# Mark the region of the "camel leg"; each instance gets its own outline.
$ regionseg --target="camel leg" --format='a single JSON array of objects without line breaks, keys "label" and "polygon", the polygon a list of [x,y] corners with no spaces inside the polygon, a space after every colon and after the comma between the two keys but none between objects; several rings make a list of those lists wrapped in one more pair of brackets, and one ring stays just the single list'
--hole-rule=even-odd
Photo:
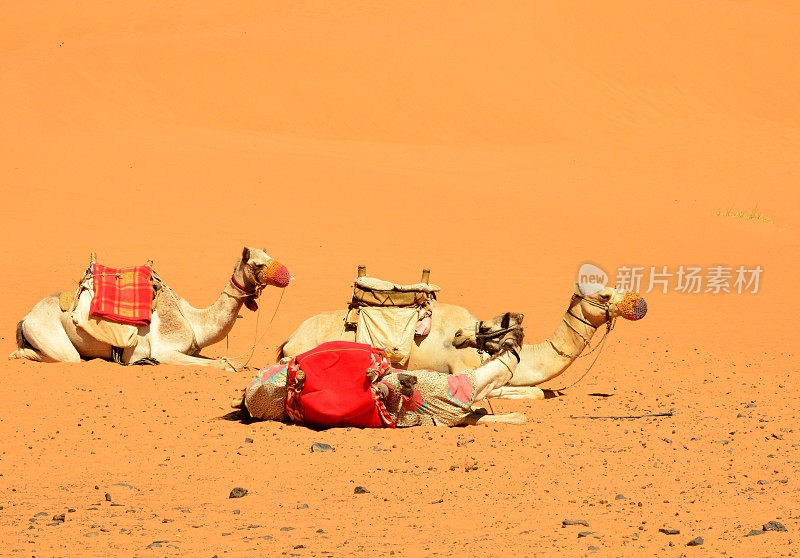
[{"label": "camel leg", "polygon": [[516,399],[525,399],[540,400],[545,399],[545,394],[543,390],[534,386],[503,386],[492,390],[491,390],[487,396],[489,398]]},{"label": "camel leg", "polygon": [[168,364],[190,366],[195,366],[212,367],[220,370],[231,371],[236,371],[233,367],[224,360],[207,358],[187,355],[174,351],[162,353],[151,355],[162,364]]},{"label": "camel leg", "polygon": [[526,423],[526,416],[521,413],[512,413],[500,415],[487,414],[485,409],[479,409],[472,412],[464,419],[463,424],[472,425],[476,425],[492,423],[500,423],[522,425]]},{"label": "camel leg", "polygon": [[506,351],[498,356],[475,369],[476,380],[474,401],[478,401],[483,399],[488,396],[491,392],[505,385],[511,378],[518,362],[510,351]]},{"label": "camel leg", "polygon": [[240,393],[238,393],[236,397],[231,401],[231,407],[234,408],[241,408],[244,402],[244,398],[246,389],[242,389]]}]

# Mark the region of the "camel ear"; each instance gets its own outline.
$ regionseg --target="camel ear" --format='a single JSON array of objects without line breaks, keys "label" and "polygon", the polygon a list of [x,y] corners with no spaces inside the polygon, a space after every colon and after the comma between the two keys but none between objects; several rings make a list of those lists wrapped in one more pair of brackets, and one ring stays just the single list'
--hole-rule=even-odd
[{"label": "camel ear", "polygon": [[242,262],[248,262],[250,258],[250,251],[248,247],[244,247],[242,253]]}]

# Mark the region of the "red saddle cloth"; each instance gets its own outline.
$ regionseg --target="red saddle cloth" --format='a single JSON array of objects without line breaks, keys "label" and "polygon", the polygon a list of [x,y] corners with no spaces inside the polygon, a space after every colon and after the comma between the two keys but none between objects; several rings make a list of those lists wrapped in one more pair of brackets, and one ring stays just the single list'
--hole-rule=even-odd
[{"label": "red saddle cloth", "polygon": [[120,323],[138,326],[150,325],[151,317],[151,308],[153,297],[153,287],[151,281],[152,269],[148,266],[139,266],[128,268],[112,268],[97,264],[93,264],[93,288],[94,292],[90,307],[90,315],[97,316]]},{"label": "red saddle cloth", "polygon": [[[376,387],[367,375],[368,369],[387,371],[390,365],[385,351],[363,344],[342,341],[325,343],[296,357],[288,368],[288,392],[286,411],[291,421],[325,427],[348,426],[360,427],[396,427],[383,402]],[[304,377],[298,386],[297,375],[299,369]]]}]

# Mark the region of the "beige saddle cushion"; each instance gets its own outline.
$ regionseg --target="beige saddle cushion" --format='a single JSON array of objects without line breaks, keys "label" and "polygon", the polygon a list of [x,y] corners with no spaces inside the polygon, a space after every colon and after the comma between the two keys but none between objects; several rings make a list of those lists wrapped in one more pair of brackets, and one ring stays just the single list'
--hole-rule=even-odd
[{"label": "beige saddle cushion", "polygon": [[413,344],[416,326],[419,316],[418,308],[376,307],[363,307],[359,309],[360,315],[356,332],[356,342],[369,344],[375,347],[385,348],[392,363],[403,367],[407,364]]},{"label": "beige saddle cushion", "polygon": [[127,348],[136,346],[138,341],[137,336],[138,328],[133,325],[116,323],[108,320],[89,315],[93,292],[90,288],[82,290],[76,307],[72,315],[73,322],[79,330],[83,331],[100,342],[104,342],[116,347]]}]

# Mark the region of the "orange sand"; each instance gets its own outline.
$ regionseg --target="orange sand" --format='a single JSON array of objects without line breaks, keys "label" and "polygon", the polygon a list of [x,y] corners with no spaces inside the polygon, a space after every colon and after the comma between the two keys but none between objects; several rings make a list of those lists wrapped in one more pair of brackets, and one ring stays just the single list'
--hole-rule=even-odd
[{"label": "orange sand", "polygon": [[[798,399],[796,309],[800,159],[800,10],[794,2],[712,1],[702,2],[381,3],[207,2],[19,2],[6,5],[0,27],[0,174],[4,303],[0,323],[2,355],[14,350],[14,325],[44,294],[73,287],[93,250],[109,265],[135,265],[153,257],[161,277],[196,306],[208,305],[221,290],[243,244],[261,246],[288,265],[295,277],[250,364],[271,363],[276,346],[309,314],[344,306],[358,263],[379,277],[410,283],[428,266],[445,302],[464,305],[483,318],[509,310],[525,312],[528,341],[540,341],[557,327],[580,263],[596,262],[612,274],[620,265],[762,266],[759,294],[647,294],[650,313],[641,323],[620,323],[590,376],[561,398],[532,403],[500,402],[494,411],[527,413],[527,426],[323,432],[279,424],[218,421],[234,392],[253,375],[183,367],[123,368],[103,361],[61,366],[7,360],[0,369],[5,394],[0,401],[0,555],[91,556],[333,555],[458,556],[582,555],[705,556],[789,555],[800,539]],[[240,355],[264,331],[281,293],[271,288],[262,297],[260,319],[248,313],[225,343],[206,349],[206,355]],[[572,419],[573,415],[628,415],[672,409],[675,417],[633,420]],[[789,530],[743,537],[772,519]],[[330,442],[336,453],[309,453],[314,441]],[[753,209],[770,220],[723,216]],[[559,379],[574,381],[587,365],[581,362]],[[590,527],[561,527],[563,519],[585,519]],[[251,491],[244,499],[227,498],[235,485]],[[64,524],[46,525],[65,511]],[[705,544],[684,548],[697,535]]]}]

